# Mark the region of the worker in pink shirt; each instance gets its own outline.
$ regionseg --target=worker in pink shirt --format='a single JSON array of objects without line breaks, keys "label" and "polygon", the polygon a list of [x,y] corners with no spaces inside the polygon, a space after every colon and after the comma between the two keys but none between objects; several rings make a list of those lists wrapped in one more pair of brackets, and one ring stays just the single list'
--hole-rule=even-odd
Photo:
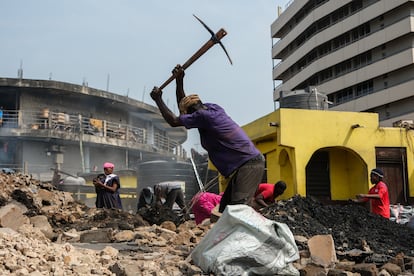
[{"label": "worker in pink shirt", "polygon": [[204,219],[210,218],[212,209],[218,205],[219,204],[222,197],[222,192],[221,194],[217,194],[209,192],[202,192],[198,193],[193,197],[191,202],[193,214],[194,214],[196,224],[200,224]]}]

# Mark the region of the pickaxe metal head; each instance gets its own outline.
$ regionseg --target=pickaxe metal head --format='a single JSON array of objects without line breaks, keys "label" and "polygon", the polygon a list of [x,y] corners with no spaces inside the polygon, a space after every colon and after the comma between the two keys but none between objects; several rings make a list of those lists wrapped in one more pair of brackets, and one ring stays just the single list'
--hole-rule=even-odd
[{"label": "pickaxe metal head", "polygon": [[[220,29],[217,33],[215,33],[201,20],[197,17],[198,16],[193,15],[209,32],[212,36],[201,48],[182,65],[182,68],[185,70],[200,57],[204,54],[213,46],[218,43],[221,46],[229,60],[232,65],[232,61],[227,51],[224,46],[220,41],[227,33],[224,29]],[[166,87],[171,81],[175,79],[175,75],[172,75],[169,79],[164,82],[159,88],[162,89]]]},{"label": "pickaxe metal head", "polygon": [[221,46],[225,53],[228,58],[231,65],[233,64],[231,59],[226,49],[220,40],[221,39],[218,39],[215,33],[203,22],[200,18],[193,14],[193,15],[208,31],[212,36],[212,38],[211,38],[214,42],[219,44]]}]

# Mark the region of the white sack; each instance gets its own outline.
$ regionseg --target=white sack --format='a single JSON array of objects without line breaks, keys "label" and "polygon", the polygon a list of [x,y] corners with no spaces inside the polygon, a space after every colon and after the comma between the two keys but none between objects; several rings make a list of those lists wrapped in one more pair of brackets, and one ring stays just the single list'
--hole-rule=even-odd
[{"label": "white sack", "polygon": [[220,218],[214,226],[194,249],[191,256],[195,264],[206,272],[220,275],[299,275],[299,271],[293,267],[292,262],[299,259],[299,253],[292,233],[286,224],[273,221],[266,218],[247,205],[228,205]]}]

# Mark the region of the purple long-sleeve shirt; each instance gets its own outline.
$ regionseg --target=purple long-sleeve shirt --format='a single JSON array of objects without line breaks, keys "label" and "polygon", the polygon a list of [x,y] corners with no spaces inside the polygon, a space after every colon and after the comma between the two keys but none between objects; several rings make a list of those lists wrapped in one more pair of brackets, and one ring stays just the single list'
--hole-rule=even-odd
[{"label": "purple long-sleeve shirt", "polygon": [[208,152],[209,158],[221,174],[226,177],[230,175],[233,171],[252,158],[260,154],[260,152],[254,145],[243,129],[226,114],[223,108],[216,104],[204,103],[205,109],[201,109],[191,114],[184,114],[179,117],[182,124],[188,129],[197,128],[199,132],[202,147]]}]

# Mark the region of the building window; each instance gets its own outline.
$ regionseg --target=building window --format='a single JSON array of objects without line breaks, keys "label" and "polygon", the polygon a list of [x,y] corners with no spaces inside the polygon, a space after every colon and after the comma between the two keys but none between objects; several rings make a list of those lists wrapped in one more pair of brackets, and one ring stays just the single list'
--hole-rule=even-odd
[{"label": "building window", "polygon": [[357,11],[357,10],[361,9],[363,5],[362,4],[362,0],[358,0],[356,1],[352,1],[351,4],[351,11],[352,13]]},{"label": "building window", "polygon": [[352,87],[348,88],[347,88],[337,93],[337,103],[339,104],[344,103],[353,99],[353,91]]},{"label": "building window", "polygon": [[331,68],[327,68],[329,69],[323,70],[320,74],[320,81],[322,82],[326,80],[331,78],[332,76],[332,70]]},{"label": "building window", "polygon": [[373,82],[374,81],[371,80],[364,82],[354,86],[346,88],[336,92],[329,95],[328,96],[328,100],[334,103],[334,105],[337,105],[345,103],[360,97],[364,96],[373,92]]},{"label": "building window", "polygon": [[372,93],[373,89],[373,81],[371,80],[372,81],[367,81],[357,85],[356,88],[356,97],[359,97],[367,95],[371,93]]},{"label": "building window", "polygon": [[327,16],[323,18],[317,22],[317,29],[320,30],[321,30],[329,26],[331,22],[330,23],[330,18],[331,17]]}]

